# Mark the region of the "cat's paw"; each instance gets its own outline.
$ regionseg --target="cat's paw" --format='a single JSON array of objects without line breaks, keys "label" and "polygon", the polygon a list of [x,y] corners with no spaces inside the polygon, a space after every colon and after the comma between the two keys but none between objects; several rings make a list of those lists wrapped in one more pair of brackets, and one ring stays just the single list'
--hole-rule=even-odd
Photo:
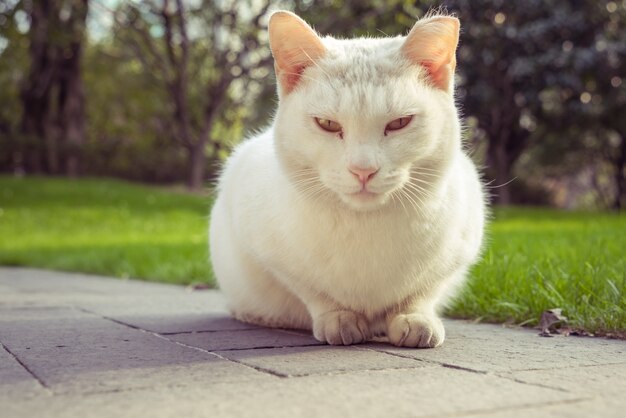
[{"label": "cat's paw", "polygon": [[315,338],[321,342],[325,342],[331,345],[348,345],[361,343],[371,338],[371,335],[367,321],[365,317],[354,312],[345,310],[327,312],[314,319],[313,324],[313,333]]},{"label": "cat's paw", "polygon": [[418,313],[400,314],[393,318],[388,324],[388,336],[391,343],[397,346],[419,348],[433,348],[442,344],[445,337],[445,330],[442,322],[437,316]]}]

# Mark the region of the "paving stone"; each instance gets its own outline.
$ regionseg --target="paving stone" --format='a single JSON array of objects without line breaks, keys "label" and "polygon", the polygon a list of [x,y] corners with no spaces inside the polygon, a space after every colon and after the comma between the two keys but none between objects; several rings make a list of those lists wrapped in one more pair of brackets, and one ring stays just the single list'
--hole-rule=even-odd
[{"label": "paving stone", "polygon": [[229,316],[223,314],[205,313],[169,314],[161,314],[150,315],[111,315],[115,320],[146,330],[162,334],[188,333],[189,332],[243,330],[261,329],[260,327],[235,320]]},{"label": "paving stone", "polygon": [[597,417],[606,418],[624,418],[625,405],[623,399],[619,399],[615,397],[598,397],[596,398],[586,398],[553,403],[542,405],[526,405],[510,408],[505,408],[493,411],[481,411],[462,415],[463,417],[490,418],[526,418],[531,417],[535,418],[539,417],[554,418],[593,418]]},{"label": "paving stone", "polygon": [[209,417],[213,418],[250,417],[292,418],[297,417],[357,417],[361,418],[462,416],[474,412],[484,415],[492,411],[505,410],[509,412],[535,405],[570,402],[578,400],[573,395],[560,391],[522,384],[492,375],[484,375],[440,367],[428,367],[419,369],[368,371],[337,375],[320,375],[278,379],[267,384],[243,381],[237,384],[222,383],[182,390],[178,388],[99,394],[87,397],[69,396],[49,402],[46,407],[50,417],[79,416],[84,418],[121,415],[126,416],[147,416],[146,405],[149,405],[150,417]]},{"label": "paving stone", "polygon": [[228,351],[218,352],[221,356],[261,369],[283,376],[300,376],[327,373],[333,374],[353,371],[410,368],[432,367],[432,364],[362,349],[357,346],[349,347],[317,346],[313,347],[290,347],[278,348]]},{"label": "paving stone", "polygon": [[251,327],[228,318],[224,297],[217,291],[190,292],[181,287],[70,274],[0,267],[0,362],[0,414],[2,418],[79,416],[96,418],[112,416],[189,417],[416,417],[424,416],[527,417],[622,417],[626,406],[626,341],[570,337],[540,338],[536,332],[460,321],[446,321],[448,337],[443,347],[431,350],[400,349],[386,344],[370,344],[351,347],[330,347],[315,341],[309,333]]},{"label": "paving stone", "polygon": [[182,343],[209,351],[232,350],[237,350],[257,348],[268,348],[322,345],[319,341],[315,340],[312,336],[290,331],[275,329],[249,329],[251,330],[224,331],[189,333],[167,335],[168,339]]},{"label": "paving stone", "polygon": [[510,329],[499,326],[486,324],[478,325],[446,320],[447,336],[443,345],[433,350],[418,350],[394,347],[387,344],[377,343],[367,345],[375,350],[412,358],[487,372],[498,372],[518,370],[549,369],[566,367],[611,364],[622,361],[626,363],[626,342],[614,340],[557,336],[551,338],[541,337],[531,330]]},{"label": "paving stone", "polygon": [[132,280],[127,280],[72,273],[53,272],[31,269],[22,269],[0,268],[0,306],[80,306],[107,316],[118,315],[155,315],[167,313],[224,313],[226,309],[226,302],[220,293],[214,290],[190,291],[184,287]]},{"label": "paving stone", "polygon": [[224,381],[236,381],[259,378],[266,375],[251,368],[225,360],[211,354],[179,345],[149,333],[133,329],[80,311],[68,309],[14,309],[0,312],[0,341],[55,393],[80,393],[163,386],[192,386]]},{"label": "paving stone", "polygon": [[44,396],[50,393],[25,369],[3,345],[0,345],[0,404],[4,404],[4,402],[18,398],[28,398],[36,396]]},{"label": "paving stone", "polygon": [[509,377],[521,382],[532,384],[540,384],[558,388],[582,395],[591,395],[606,396],[613,395],[619,397],[623,397],[626,392],[626,362],[623,363],[599,366],[593,366],[572,368],[568,367],[555,369],[548,372],[544,370],[521,371],[499,374],[502,376]]}]

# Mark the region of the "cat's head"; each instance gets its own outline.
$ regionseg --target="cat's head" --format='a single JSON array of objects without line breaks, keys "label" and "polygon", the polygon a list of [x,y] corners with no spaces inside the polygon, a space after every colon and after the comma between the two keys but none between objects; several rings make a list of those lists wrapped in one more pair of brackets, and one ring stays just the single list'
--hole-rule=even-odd
[{"label": "cat's head", "polygon": [[355,210],[374,210],[394,200],[406,200],[409,205],[419,205],[460,147],[458,118],[453,98],[453,81],[459,30],[458,19],[447,16],[431,16],[417,22],[407,37],[339,40],[330,37],[320,38],[302,19],[291,13],[282,11],[272,14],[269,25],[269,36],[278,83],[279,105],[275,121],[275,139],[280,161],[296,185],[305,193],[312,195],[331,195]]}]

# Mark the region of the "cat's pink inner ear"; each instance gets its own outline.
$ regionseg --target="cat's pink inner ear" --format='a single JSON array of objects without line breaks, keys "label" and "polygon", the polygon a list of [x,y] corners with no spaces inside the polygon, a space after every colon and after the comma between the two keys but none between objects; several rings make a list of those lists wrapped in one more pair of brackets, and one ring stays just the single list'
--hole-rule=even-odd
[{"label": "cat's pink inner ear", "polygon": [[310,26],[295,14],[285,11],[279,11],[271,15],[269,23],[269,36],[270,46],[275,62],[275,69],[277,78],[284,93],[288,93],[292,91],[300,80],[305,69],[324,55],[325,49],[320,38]]},{"label": "cat's pink inner ear", "polygon": [[418,21],[411,30],[402,48],[402,53],[412,62],[423,66],[427,69],[430,78],[436,87],[448,91],[452,89],[452,81],[456,64],[456,58],[455,54],[459,38],[460,23],[458,19],[448,16],[436,16]]}]

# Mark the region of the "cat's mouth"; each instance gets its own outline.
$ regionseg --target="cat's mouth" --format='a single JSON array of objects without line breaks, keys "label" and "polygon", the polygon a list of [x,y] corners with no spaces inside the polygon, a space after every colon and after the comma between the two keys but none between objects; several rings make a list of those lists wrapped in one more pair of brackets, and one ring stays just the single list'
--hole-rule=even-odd
[{"label": "cat's mouth", "polygon": [[359,191],[354,193],[349,194],[359,199],[371,199],[375,198],[379,196],[379,193],[373,192],[364,188]]},{"label": "cat's mouth", "polygon": [[374,192],[364,188],[359,191],[343,194],[342,199],[347,205],[353,209],[360,211],[364,211],[377,209],[386,202],[387,198],[386,193]]}]

